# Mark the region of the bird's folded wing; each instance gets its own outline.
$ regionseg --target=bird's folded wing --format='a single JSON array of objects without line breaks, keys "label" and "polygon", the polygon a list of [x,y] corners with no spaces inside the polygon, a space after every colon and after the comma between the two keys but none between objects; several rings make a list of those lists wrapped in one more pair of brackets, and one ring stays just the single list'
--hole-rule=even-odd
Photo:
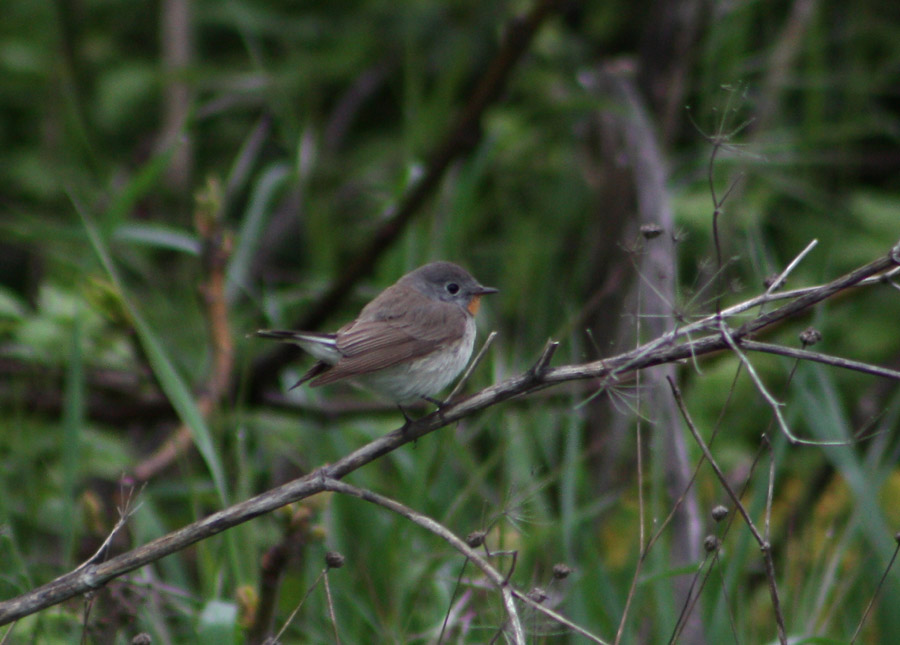
[{"label": "bird's folded wing", "polygon": [[403,317],[378,320],[358,320],[339,331],[337,335],[337,347],[342,356],[338,362],[314,381],[313,386],[324,385],[347,377],[356,376],[379,370],[429,354],[460,339],[464,333],[467,320],[465,312],[459,307],[451,303],[433,302],[417,308]]}]

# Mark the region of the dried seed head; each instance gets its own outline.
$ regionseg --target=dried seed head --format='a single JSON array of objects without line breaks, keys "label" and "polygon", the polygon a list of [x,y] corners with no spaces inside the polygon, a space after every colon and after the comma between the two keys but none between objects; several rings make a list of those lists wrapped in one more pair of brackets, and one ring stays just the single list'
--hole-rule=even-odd
[{"label": "dried seed head", "polygon": [[548,597],[547,593],[542,588],[538,587],[534,587],[527,593],[527,597],[535,602],[539,604],[544,602]]},{"label": "dried seed head", "polygon": [[809,346],[814,345],[822,340],[823,337],[820,331],[813,327],[809,327],[799,334],[799,339],[804,346]]},{"label": "dried seed head", "polygon": [[649,223],[641,225],[640,230],[641,235],[646,239],[653,239],[661,235],[664,231],[663,227],[656,223]]},{"label": "dried seed head", "polygon": [[559,580],[567,578],[574,570],[564,563],[556,563],[553,568],[553,578]]},{"label": "dried seed head", "polygon": [[326,565],[330,568],[341,568],[343,565],[345,560],[344,556],[340,553],[335,551],[328,551],[325,555],[325,559]]}]

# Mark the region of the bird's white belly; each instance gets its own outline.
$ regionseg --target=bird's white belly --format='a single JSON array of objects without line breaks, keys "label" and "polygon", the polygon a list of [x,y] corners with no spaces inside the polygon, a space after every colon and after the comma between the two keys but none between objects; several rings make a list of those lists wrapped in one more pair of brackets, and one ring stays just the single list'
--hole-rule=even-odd
[{"label": "bird's white belly", "polygon": [[459,375],[469,361],[473,350],[476,328],[473,320],[469,320],[462,338],[456,345],[442,348],[428,355],[404,364],[377,371],[358,378],[360,382],[373,390],[398,403],[408,403],[425,396],[432,396],[445,388]]}]

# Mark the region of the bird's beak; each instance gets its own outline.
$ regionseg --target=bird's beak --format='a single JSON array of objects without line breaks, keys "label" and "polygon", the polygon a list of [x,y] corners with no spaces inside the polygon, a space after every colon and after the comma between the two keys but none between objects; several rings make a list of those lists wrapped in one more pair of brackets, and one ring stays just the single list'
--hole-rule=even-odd
[{"label": "bird's beak", "polygon": [[472,296],[467,307],[469,314],[476,315],[480,307],[480,300],[483,295],[497,293],[498,289],[479,285],[471,291]]}]

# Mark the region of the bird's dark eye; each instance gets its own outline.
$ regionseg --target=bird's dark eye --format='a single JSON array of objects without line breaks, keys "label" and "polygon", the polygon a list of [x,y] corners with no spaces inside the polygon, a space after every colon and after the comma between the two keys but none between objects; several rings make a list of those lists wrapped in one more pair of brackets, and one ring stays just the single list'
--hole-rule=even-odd
[{"label": "bird's dark eye", "polygon": [[446,290],[452,295],[454,295],[458,293],[460,288],[458,284],[451,282],[446,285]]}]

